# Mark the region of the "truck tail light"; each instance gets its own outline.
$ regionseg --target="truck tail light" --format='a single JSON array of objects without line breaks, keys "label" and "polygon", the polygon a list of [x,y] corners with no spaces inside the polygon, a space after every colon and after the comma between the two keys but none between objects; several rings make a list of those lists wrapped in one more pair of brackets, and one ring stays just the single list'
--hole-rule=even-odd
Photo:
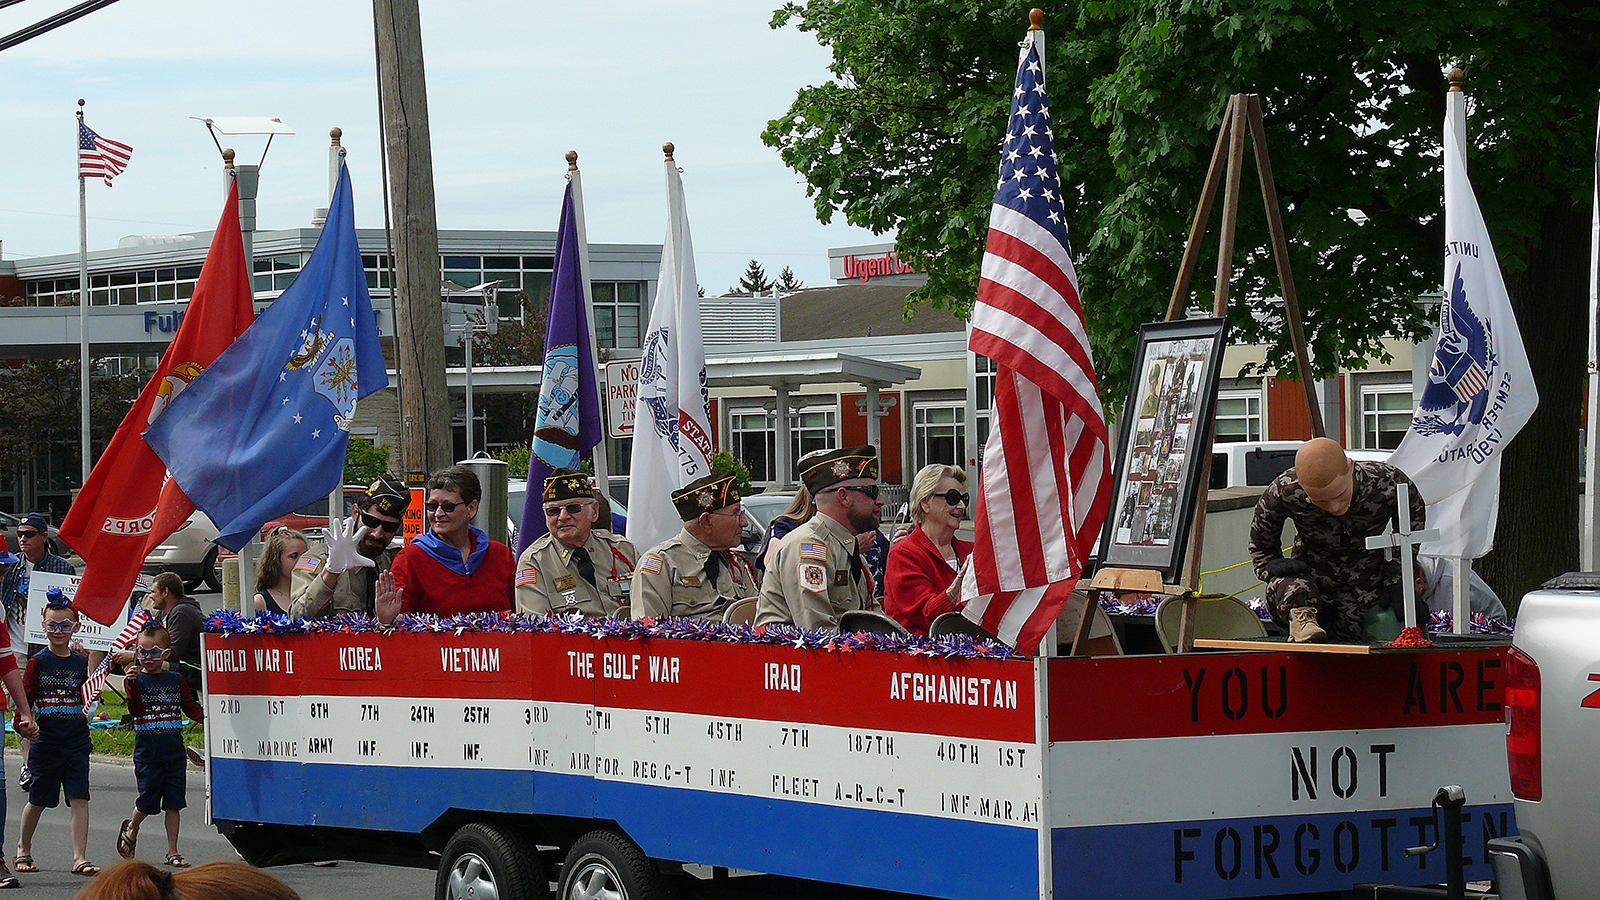
[{"label": "truck tail light", "polygon": [[1505,702],[1508,759],[1511,791],[1516,798],[1528,801],[1540,801],[1542,797],[1540,679],[1538,664],[1528,655],[1513,645],[1508,653]]}]

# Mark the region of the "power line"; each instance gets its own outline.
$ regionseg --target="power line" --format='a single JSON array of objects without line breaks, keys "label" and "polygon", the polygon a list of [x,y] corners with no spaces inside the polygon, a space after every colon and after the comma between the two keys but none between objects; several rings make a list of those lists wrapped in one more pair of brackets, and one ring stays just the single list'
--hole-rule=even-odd
[{"label": "power line", "polygon": [[[85,0],[85,2],[0,38],[0,51],[5,50],[97,11],[117,1],[115,0]],[[13,5],[21,0],[0,0],[0,9]]]}]

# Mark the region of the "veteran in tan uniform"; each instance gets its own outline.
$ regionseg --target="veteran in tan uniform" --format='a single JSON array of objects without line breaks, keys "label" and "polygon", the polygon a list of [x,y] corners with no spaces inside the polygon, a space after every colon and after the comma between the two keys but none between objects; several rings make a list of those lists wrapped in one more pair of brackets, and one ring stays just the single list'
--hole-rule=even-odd
[{"label": "veteran in tan uniform", "polygon": [[733,473],[715,473],[695,481],[671,495],[674,503],[685,524],[679,533],[641,556],[636,570],[631,615],[633,619],[681,617],[718,621],[732,601],[757,595],[759,589],[749,562],[731,549],[739,545],[745,520],[739,491]]},{"label": "veteran in tan uniform", "polygon": [[330,543],[336,540],[332,532],[342,524],[331,520],[329,524],[330,539],[313,545],[300,559],[293,572],[289,615],[293,618],[313,618],[355,612],[375,615],[375,597],[393,590],[392,579],[386,577],[396,551],[390,549],[390,542],[401,529],[404,516],[410,505],[410,493],[396,476],[385,475],[372,483],[357,504],[353,524],[364,530],[355,532],[355,551],[362,559],[349,559],[347,554],[330,554]]},{"label": "veteran in tan uniform", "polygon": [[633,544],[624,538],[593,527],[598,507],[596,491],[585,474],[559,469],[545,480],[542,496],[548,532],[531,543],[519,557],[515,580],[515,599],[518,613],[551,615],[576,613],[592,617],[613,617],[627,601],[638,554]]},{"label": "veteran in tan uniform", "polygon": [[809,455],[801,460],[800,479],[816,500],[816,514],[781,540],[764,580],[755,618],[755,625],[791,623],[806,629],[835,628],[843,612],[876,608],[872,581],[856,537],[878,529],[883,502],[878,493],[879,462],[875,449],[871,445]]}]

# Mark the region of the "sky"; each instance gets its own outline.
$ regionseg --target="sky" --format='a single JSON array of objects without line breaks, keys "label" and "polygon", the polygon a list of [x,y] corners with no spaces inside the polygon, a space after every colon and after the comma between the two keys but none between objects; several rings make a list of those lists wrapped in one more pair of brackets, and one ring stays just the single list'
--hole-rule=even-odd
[{"label": "sky", "polygon": [[[829,80],[827,50],[791,26],[774,32],[768,24],[777,1],[699,0],[683,5],[627,0],[605,4],[479,0],[420,0],[439,229],[555,230],[564,183],[566,150],[578,150],[590,243],[661,243],[667,220],[662,143],[672,141],[683,177],[700,284],[712,295],[733,286],[753,258],[773,277],[786,265],[807,285],[828,284],[827,249],[891,240],[842,223],[821,225],[801,179],[759,137],[767,121],[784,114],[799,88]],[[73,253],[79,249],[75,109],[85,99],[85,123],[102,135],[134,146],[132,164],[111,186],[88,182],[88,247],[110,249],[124,236],[179,234],[213,229],[223,200],[221,155],[196,116],[276,116],[297,134],[274,138],[261,169],[257,230],[309,227],[313,208],[326,205],[328,131],[340,126],[353,182],[358,227],[382,228],[383,213],[371,3],[299,0],[126,0],[0,53],[0,86],[7,120],[0,136],[0,248],[5,260]],[[34,0],[0,10],[0,34],[11,34],[71,4]],[[260,159],[265,138],[240,135],[224,141],[244,164]]]}]

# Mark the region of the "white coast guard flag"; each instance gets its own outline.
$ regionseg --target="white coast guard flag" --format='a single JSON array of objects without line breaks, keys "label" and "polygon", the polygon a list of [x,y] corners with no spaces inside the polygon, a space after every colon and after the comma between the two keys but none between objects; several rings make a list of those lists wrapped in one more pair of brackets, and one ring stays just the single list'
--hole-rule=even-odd
[{"label": "white coast guard flag", "polygon": [[1445,231],[1444,299],[1440,307],[1440,340],[1410,427],[1389,461],[1410,475],[1428,503],[1428,522],[1442,531],[1439,541],[1422,545],[1424,554],[1476,558],[1492,549],[1497,515],[1502,451],[1538,407],[1538,395],[1498,263],[1466,172],[1464,96],[1453,90],[1448,98],[1444,145]]},{"label": "white coast guard flag", "polygon": [[666,160],[669,224],[658,277],[658,293],[644,339],[635,414],[635,429],[631,460],[627,537],[638,546],[651,547],[673,536],[683,523],[671,501],[671,492],[709,473],[712,444],[709,420],[709,397],[698,301],[698,288],[682,183],[675,161]]}]

